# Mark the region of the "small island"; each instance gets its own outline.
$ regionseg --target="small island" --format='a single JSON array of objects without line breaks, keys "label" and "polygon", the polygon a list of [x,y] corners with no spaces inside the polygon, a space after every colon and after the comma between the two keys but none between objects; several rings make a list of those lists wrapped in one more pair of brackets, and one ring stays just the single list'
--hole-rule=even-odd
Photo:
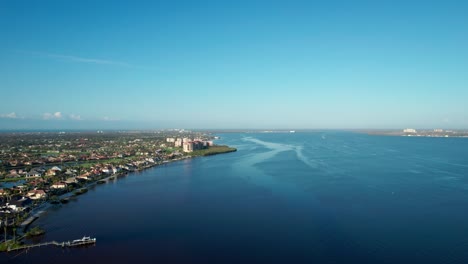
[{"label": "small island", "polygon": [[43,235],[45,232],[45,230],[44,230],[39,227],[36,227],[32,228],[24,235],[29,238],[32,237]]}]

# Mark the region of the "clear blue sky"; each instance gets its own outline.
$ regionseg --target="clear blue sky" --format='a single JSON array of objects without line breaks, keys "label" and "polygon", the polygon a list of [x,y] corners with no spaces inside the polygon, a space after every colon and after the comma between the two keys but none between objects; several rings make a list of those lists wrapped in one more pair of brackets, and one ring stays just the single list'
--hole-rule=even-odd
[{"label": "clear blue sky", "polygon": [[39,128],[276,128],[468,128],[468,1],[163,1],[5,1],[0,1],[0,129]]}]

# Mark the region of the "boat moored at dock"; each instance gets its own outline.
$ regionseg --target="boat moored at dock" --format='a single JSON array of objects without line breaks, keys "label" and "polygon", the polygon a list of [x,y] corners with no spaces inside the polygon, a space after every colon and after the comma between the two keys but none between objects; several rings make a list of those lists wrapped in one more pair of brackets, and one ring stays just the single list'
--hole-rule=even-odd
[{"label": "boat moored at dock", "polygon": [[93,238],[84,236],[84,237],[80,239],[76,239],[71,242],[69,242],[69,246],[72,246],[86,244],[91,244],[96,242],[96,238]]}]

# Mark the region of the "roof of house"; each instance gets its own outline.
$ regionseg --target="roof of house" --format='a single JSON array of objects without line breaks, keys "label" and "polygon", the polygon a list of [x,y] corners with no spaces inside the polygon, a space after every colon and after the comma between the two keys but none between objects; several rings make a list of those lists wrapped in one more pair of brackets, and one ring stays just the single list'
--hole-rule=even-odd
[{"label": "roof of house", "polygon": [[16,205],[18,207],[23,207],[31,203],[32,201],[32,200],[26,197],[22,197],[18,199],[18,197],[14,198],[8,202],[11,205]]},{"label": "roof of house", "polygon": [[42,190],[38,189],[40,190],[31,190],[27,193],[30,195],[45,194],[45,192],[46,191]]}]

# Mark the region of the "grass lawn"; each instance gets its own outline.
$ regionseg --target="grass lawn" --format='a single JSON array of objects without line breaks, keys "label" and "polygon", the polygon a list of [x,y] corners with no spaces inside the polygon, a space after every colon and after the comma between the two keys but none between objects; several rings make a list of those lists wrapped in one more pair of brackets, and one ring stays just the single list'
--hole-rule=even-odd
[{"label": "grass lawn", "polygon": [[10,178],[0,179],[0,182],[13,182],[26,179],[26,177],[16,177],[14,178]]}]

